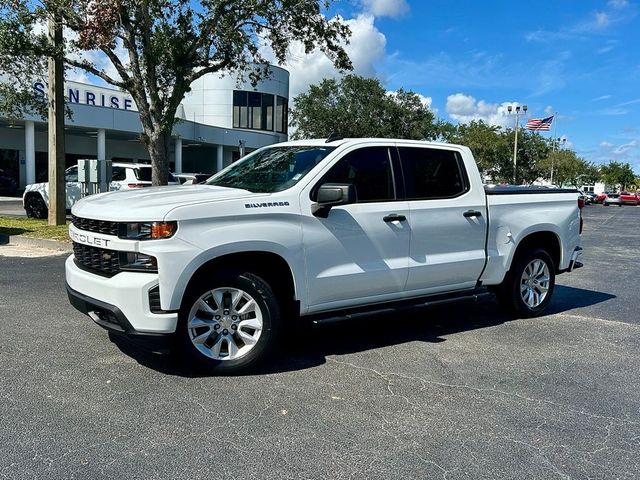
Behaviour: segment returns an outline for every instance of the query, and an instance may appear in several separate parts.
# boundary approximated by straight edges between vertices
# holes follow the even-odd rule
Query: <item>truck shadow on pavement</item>
[[[357,319],[315,326],[304,326],[286,335],[280,343],[278,351],[265,366],[255,369],[252,374],[271,374],[302,370],[325,364],[328,356],[354,353],[413,342],[438,343],[446,341],[446,337],[458,333],[496,326],[512,321],[520,321],[505,314],[495,300],[484,300],[477,302],[463,302],[446,306],[411,309],[392,314],[374,315]],[[166,374],[187,377],[209,376],[183,361],[175,353],[160,355],[139,349],[120,337],[111,335],[111,339],[121,351],[144,366]],[[545,316],[567,312],[573,309],[587,307],[616,298],[614,294],[558,285],[553,299]]]

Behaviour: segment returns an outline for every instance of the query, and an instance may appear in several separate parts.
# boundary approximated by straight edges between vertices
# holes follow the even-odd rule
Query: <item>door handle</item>
[[[406,217],[403,215],[395,214],[391,214],[384,217],[383,218],[384,222],[390,222],[399,221],[401,222],[406,220]]]
[[[482,216],[481,211],[469,210],[465,212],[464,211],[463,216],[467,218],[474,217],[478,217]]]

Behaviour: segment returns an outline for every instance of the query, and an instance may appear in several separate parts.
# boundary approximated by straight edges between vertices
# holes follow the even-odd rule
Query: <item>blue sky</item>
[[[354,73],[379,78],[390,91],[400,88],[416,91],[440,118],[454,122],[467,122],[477,118],[500,126],[513,127],[516,119],[505,114],[507,104],[527,104],[529,117],[540,118],[557,112],[555,136],[566,138],[566,145],[588,160],[599,164],[613,160],[631,163],[636,173],[640,175],[640,0],[555,0],[549,1],[461,0],[335,0],[326,15],[338,16],[351,27],[353,34],[347,50],[354,64]],[[293,97],[324,78],[340,76],[320,51],[305,56],[301,45],[293,44],[285,67],[290,71],[290,96]],[[96,81],[91,76],[77,74],[70,77],[83,81]],[[94,59],[99,66],[106,60],[98,57]],[[270,58],[268,48],[263,48],[266,57]],[[105,71],[114,70],[106,64]]]
[[[565,137],[568,145],[586,159],[599,163],[615,160],[632,163],[636,173],[640,173],[640,4],[630,0],[592,1],[564,0],[529,2],[460,0],[456,1],[368,0],[336,1],[329,14],[339,14],[351,25],[354,35],[349,51],[354,59],[355,73],[377,76],[390,91],[403,87],[422,94],[440,118],[456,122],[480,118],[492,123],[513,127],[515,119],[503,114],[507,103],[527,104],[531,118],[540,118],[557,111],[557,136]],[[323,71],[311,58],[291,63],[292,94]],[[297,75],[302,75],[304,81],[299,85]]]

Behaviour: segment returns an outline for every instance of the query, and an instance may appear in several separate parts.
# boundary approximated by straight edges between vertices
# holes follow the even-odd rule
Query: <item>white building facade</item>
[[[289,73],[282,68],[271,66],[271,77],[262,81],[254,87],[248,80],[232,75],[209,74],[195,81],[178,109],[177,116],[179,120],[173,128],[170,155],[171,170],[175,172],[214,173],[240,157],[241,150],[248,152],[263,146],[287,140],[289,89]],[[72,118],[65,120],[66,167],[75,165],[78,159],[85,158],[109,159],[120,162],[149,162],[149,154],[139,139],[142,127],[135,103],[128,93],[113,89],[75,82],[65,82],[66,101],[72,112]],[[0,117],[0,169],[7,175],[13,177],[20,188],[28,184],[47,180],[48,169],[47,122],[41,118],[28,115],[21,119],[12,120]],[[44,95],[46,88],[43,82],[37,81],[32,86],[37,93]]]

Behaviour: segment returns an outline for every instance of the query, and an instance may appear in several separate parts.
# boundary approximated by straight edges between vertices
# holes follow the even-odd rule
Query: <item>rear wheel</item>
[[[31,195],[25,199],[25,210],[29,218],[45,219],[48,215],[48,209],[44,200],[40,195]]]
[[[200,282],[187,294],[180,313],[178,333],[182,348],[188,357],[209,372],[219,374],[235,374],[245,372],[267,358],[278,336],[280,320],[280,307],[270,286],[261,278],[249,272],[220,274],[206,283]]]
[[[498,290],[497,295],[501,304],[518,317],[534,317],[542,314],[551,300],[555,284],[555,274],[553,261],[547,252],[541,248],[524,252],[515,259],[513,266]]]

